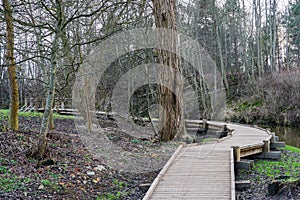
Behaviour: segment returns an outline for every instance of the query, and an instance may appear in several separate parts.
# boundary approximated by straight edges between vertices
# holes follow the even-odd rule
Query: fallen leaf
[[[99,176],[98,178],[92,180],[93,183],[98,183],[100,180]]]
[[[76,174],[80,172],[80,168],[75,168],[74,170],[74,174],[75,172]]]

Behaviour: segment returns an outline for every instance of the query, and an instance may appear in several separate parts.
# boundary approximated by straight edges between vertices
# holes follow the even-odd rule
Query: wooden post
[[[33,98],[30,98],[30,107],[33,107]]]
[[[203,119],[203,128],[206,130],[208,130],[209,126],[206,119]]]
[[[240,161],[240,147],[238,146],[232,146],[234,155],[234,158],[235,162],[238,161]]]
[[[263,152],[265,153],[270,152],[270,140],[264,140],[263,143],[264,143]]]
[[[273,136],[272,137],[270,141],[271,143],[275,143],[275,138],[276,136],[274,132],[272,132],[269,134]]]
[[[45,109],[45,102],[42,98],[42,105],[41,105],[44,111]]]
[[[25,108],[28,106],[28,102],[26,97],[25,100],[24,107],[25,105],[24,109]]]
[[[228,131],[227,126],[226,124],[222,126],[222,130],[223,132]]]
[[[228,132],[227,125],[226,124],[222,126],[221,131],[219,136],[219,140],[220,139],[228,136]]]

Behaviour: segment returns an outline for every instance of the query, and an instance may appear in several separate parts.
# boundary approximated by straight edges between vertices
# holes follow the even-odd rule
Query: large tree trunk
[[[179,138],[183,135],[185,131],[184,126],[183,85],[183,81],[178,79],[178,74],[181,74],[180,58],[174,53],[164,50],[158,50],[158,57],[159,63],[165,66],[169,66],[172,70],[166,70],[164,67],[159,73],[159,79],[160,85],[158,89],[159,97],[159,104],[164,108],[159,110],[159,127],[162,141],[169,141],[175,138]],[[176,0],[152,0],[154,7],[154,12],[156,27],[170,29],[176,31]],[[164,41],[164,44],[168,45],[174,50],[178,50],[178,39],[176,34],[174,34],[168,38],[168,41]],[[167,85],[172,88],[166,87]]]
[[[10,98],[11,102],[10,103],[10,127],[13,131],[17,131],[18,129],[18,118],[19,100],[18,85],[16,71],[16,67],[14,59],[14,29],[13,25],[12,12],[10,4],[8,0],[3,0],[4,15],[6,24],[6,64],[8,67],[8,71],[10,87]]]

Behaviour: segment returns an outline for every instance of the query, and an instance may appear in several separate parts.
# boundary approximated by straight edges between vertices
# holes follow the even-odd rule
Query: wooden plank
[[[183,145],[180,145],[169,160],[168,161],[164,167],[156,178],[147,192],[143,199],[144,200],[150,199],[151,196],[154,190],[159,183],[159,182],[164,175],[172,164],[175,159],[182,149],[183,147]]]
[[[235,178],[234,163],[234,153],[232,147],[230,152],[231,158],[230,164],[231,168],[231,200],[235,200]]]
[[[226,199],[235,199],[235,186],[234,163],[233,150],[229,147],[236,145],[241,147],[241,157],[251,154],[251,155],[262,151],[264,146],[263,140],[270,141],[270,137],[266,130],[263,130],[248,126],[241,126],[232,124],[228,124],[228,128],[236,130],[233,135],[225,140],[221,140],[214,144],[204,145],[195,145],[191,146],[187,145],[177,158],[172,160],[173,164],[169,166],[163,177],[161,177],[159,182],[153,190],[149,199],[156,199],[160,200],[165,199]],[[201,126],[201,121],[186,121],[191,125],[195,124]],[[215,123],[220,127],[224,124],[221,123]]]
[[[248,156],[257,154],[263,152],[263,148],[258,148],[256,149],[252,149],[245,151],[244,151],[240,153],[240,157],[247,157]]]

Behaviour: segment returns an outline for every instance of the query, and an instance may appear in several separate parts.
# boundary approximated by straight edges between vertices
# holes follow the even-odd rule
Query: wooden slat
[[[272,139],[267,132],[268,131],[248,126],[244,126],[232,124],[228,124],[228,129],[235,130],[233,134],[228,137],[213,144],[195,145],[188,145],[181,148],[180,152],[175,153],[172,157],[171,161],[167,163],[158,177],[154,182],[144,198],[145,199],[155,199],[159,200],[168,199],[195,199],[199,200],[204,199],[227,199],[235,200],[235,185],[234,164],[233,151],[231,146],[240,146],[242,156],[259,152],[263,150],[264,146],[263,141]],[[192,120],[185,120],[190,125],[201,125],[202,121]],[[221,127],[224,123],[216,123],[216,126]],[[210,126],[213,124],[209,122]]]
[[[153,192],[156,187],[161,179],[172,164],[172,163],[182,149],[183,147],[183,145],[180,145],[169,160],[159,174],[156,178],[146,194],[143,199],[144,200],[145,200],[149,199]]]

